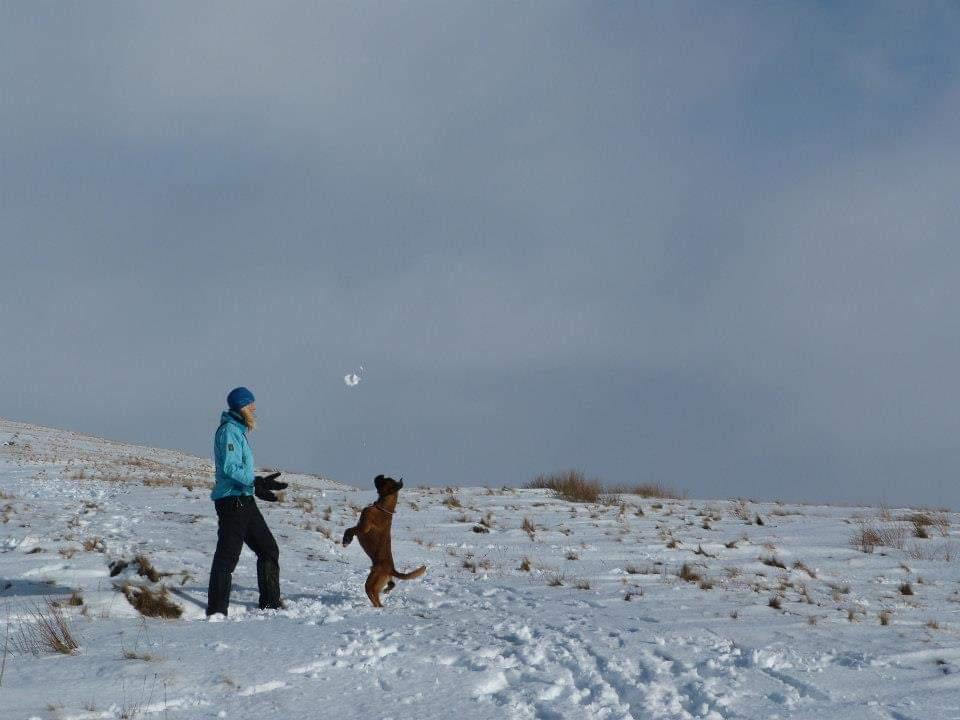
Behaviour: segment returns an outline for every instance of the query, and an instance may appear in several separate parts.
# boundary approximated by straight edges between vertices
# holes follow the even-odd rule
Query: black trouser
[[[279,550],[276,542],[252,496],[223,498],[214,502],[218,518],[218,541],[211,569],[206,614],[227,613],[233,572],[237,564],[244,542],[257,556],[257,573],[260,596],[259,605],[261,609],[281,607],[279,584]]]

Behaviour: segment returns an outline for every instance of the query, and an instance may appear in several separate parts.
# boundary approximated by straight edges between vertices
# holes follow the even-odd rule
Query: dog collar
[[[370,506],[377,509],[378,509],[390,515],[394,515],[395,513],[394,511],[390,511],[380,506],[375,503],[374,503]]]

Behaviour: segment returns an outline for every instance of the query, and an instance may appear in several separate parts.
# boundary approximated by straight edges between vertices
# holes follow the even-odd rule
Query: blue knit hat
[[[240,386],[234,389],[227,395],[227,404],[230,410],[238,410],[250,404],[255,402],[255,398],[252,392],[245,387]]]

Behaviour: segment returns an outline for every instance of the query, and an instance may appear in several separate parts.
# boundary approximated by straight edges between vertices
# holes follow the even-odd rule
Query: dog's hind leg
[[[379,598],[379,594],[385,583],[386,578],[384,578],[383,574],[375,569],[372,569],[365,583],[365,591],[373,606],[378,608],[383,607]]]

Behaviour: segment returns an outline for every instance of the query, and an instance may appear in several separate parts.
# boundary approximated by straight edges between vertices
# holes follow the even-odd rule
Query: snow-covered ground
[[[374,496],[373,487],[351,488],[317,476],[285,475],[291,486],[281,504],[260,504],[280,544],[284,611],[257,611],[254,556],[245,549],[235,575],[230,618],[207,623],[202,612],[217,523],[209,497],[211,462],[169,451],[144,448],[0,420],[0,628],[12,636],[29,625],[29,610],[47,599],[59,599],[81,646],[73,655],[5,653],[0,690],[0,718],[324,718],[352,719],[813,718],[916,720],[960,718],[960,520],[955,513],[931,513],[930,538],[914,538],[908,511],[709,500],[655,500],[626,495],[612,505],[570,504],[542,490],[417,488],[409,476],[394,519],[393,548],[399,570],[428,565],[424,579],[399,583],[381,611],[371,608],[361,589],[369,563],[357,544],[342,549],[337,540]],[[130,567],[111,578],[109,563],[147,554],[184,613],[180,620],[143,619],[116,588],[124,581],[149,583]],[[875,527],[889,543],[867,554],[850,545],[852,536]],[[65,604],[73,590],[84,604]]]

